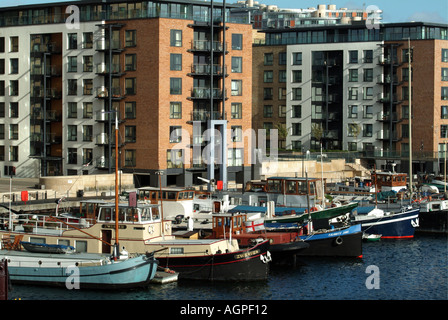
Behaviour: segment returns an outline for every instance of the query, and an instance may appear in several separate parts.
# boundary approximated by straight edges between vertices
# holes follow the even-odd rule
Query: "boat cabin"
[[[151,203],[156,203],[160,200],[167,201],[179,201],[190,200],[194,199],[195,193],[195,189],[167,188],[162,188],[162,189],[154,187],[143,187],[138,189],[138,201],[151,201]]]
[[[213,215],[212,232],[213,238],[217,239],[229,237],[229,234],[240,234],[246,232],[246,228],[247,214],[219,214],[217,215]]]
[[[159,207],[158,205],[148,205],[132,207],[125,204],[119,204],[119,211],[118,218],[120,223],[146,223],[156,221],[160,221],[161,217],[160,218]],[[100,207],[97,219],[98,222],[110,222],[115,221],[115,204],[108,204],[100,206]]]
[[[407,188],[406,184],[407,180],[407,173],[379,172],[372,172],[372,183],[375,187],[377,191],[394,191],[398,192],[403,189]]]

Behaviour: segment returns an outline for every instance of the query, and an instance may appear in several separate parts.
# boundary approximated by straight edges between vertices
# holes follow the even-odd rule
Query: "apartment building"
[[[198,182],[197,177],[211,178],[217,180],[236,180],[240,182],[250,179],[250,141],[242,138],[242,132],[252,128],[252,26],[246,23],[235,23],[229,19],[229,8],[222,3],[198,1],[79,1],[66,13],[67,7],[72,3],[60,3],[48,8],[45,4],[5,8],[0,14],[0,66],[4,66],[3,94],[0,98],[0,106],[5,110],[0,122],[4,137],[13,137],[2,139],[0,165],[15,165],[17,176],[30,177],[57,175],[70,175],[111,172],[115,169],[115,145],[117,142],[119,168],[125,172],[134,173],[137,185],[159,185],[157,172],[162,171],[162,185],[188,186]],[[79,15],[78,26],[66,24],[78,11]],[[215,145],[209,142],[208,131],[219,135]],[[118,141],[114,141],[116,119],[118,123]]]
[[[380,28],[367,28],[362,24],[341,25],[330,27],[293,28],[278,30],[263,30],[265,37],[265,45],[254,45],[254,65],[261,69],[258,74],[254,73],[254,128],[279,128],[279,146],[285,149],[301,151],[318,150],[321,143],[326,150],[362,151],[365,157],[377,163],[378,167],[384,166],[388,160],[404,164],[399,169],[405,170],[409,165],[399,159],[407,156],[409,152],[409,67],[407,56],[410,42],[412,57],[412,113],[415,120],[412,124],[412,145],[415,170],[437,171],[437,163],[445,149],[446,128],[444,112],[446,103],[446,73],[447,25],[427,23],[380,24]]]

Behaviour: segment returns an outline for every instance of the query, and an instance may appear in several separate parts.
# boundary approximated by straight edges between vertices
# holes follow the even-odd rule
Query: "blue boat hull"
[[[32,267],[19,267],[9,266],[10,279],[14,283],[31,284],[38,285],[68,287],[74,286],[79,282],[79,289],[121,289],[139,287],[147,285],[154,277],[157,269],[158,261],[153,258],[142,255],[138,257],[110,264],[99,266],[85,266],[77,268],[69,267],[44,267],[40,268]]]
[[[379,218],[377,217],[360,221],[353,222],[361,223],[362,231],[371,234],[380,234],[383,236],[381,238],[399,239],[412,238],[414,237],[415,229],[418,225],[419,220],[419,209],[414,209],[404,212],[400,212],[394,213],[390,215]]]

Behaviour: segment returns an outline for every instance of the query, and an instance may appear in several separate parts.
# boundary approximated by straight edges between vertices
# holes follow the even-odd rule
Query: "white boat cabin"
[[[372,183],[376,190],[383,192],[386,191],[393,191],[398,192],[403,189],[407,189],[407,173],[382,172],[372,172]]]

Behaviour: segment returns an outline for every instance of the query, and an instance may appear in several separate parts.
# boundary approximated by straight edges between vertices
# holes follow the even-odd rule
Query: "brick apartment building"
[[[407,57],[409,42],[412,50],[412,88],[411,103],[413,116],[412,129],[413,171],[440,172],[448,135],[448,64],[448,25],[417,22],[380,24],[380,28],[367,28],[362,22],[345,25],[304,27],[283,29],[266,29],[260,32],[265,33],[265,41],[253,46],[253,68],[260,71],[253,74],[254,98],[253,125],[255,129],[280,128],[278,144],[280,148],[299,151],[318,150],[321,142],[326,150],[361,151],[366,158],[376,162],[378,168],[384,167],[388,161],[395,161],[398,165],[397,170],[407,171],[409,147],[409,67]]]
[[[98,1],[76,1],[76,8],[67,9],[72,3],[43,4],[2,8],[0,15],[0,90],[0,127],[3,135],[0,141],[0,166],[16,166],[17,175],[23,177],[88,174],[114,171],[115,164],[115,143],[118,143],[120,169],[135,176],[136,185],[158,185],[157,171],[163,171],[162,184],[186,186],[198,183],[197,177],[242,181],[251,179],[249,159],[250,142],[242,138],[242,133],[252,128],[252,28],[250,24],[233,22],[229,17],[229,7],[223,4],[200,1]],[[211,155],[206,133],[211,128],[218,130],[222,136]],[[76,16],[79,9],[79,25],[67,25],[67,21]],[[119,141],[115,141],[115,114],[118,119]],[[206,162],[209,156],[214,157],[217,163]],[[227,18],[223,21],[223,11]]]

